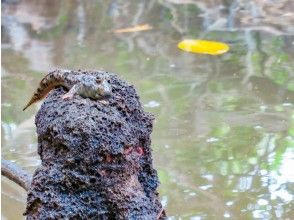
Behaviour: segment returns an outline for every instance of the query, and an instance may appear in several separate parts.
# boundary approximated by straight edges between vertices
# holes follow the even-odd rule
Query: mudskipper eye
[[[102,79],[97,77],[96,80],[96,82],[100,84],[100,82],[101,84],[103,80]]]

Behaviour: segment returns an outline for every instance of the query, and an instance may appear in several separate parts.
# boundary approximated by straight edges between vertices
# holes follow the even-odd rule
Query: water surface
[[[37,141],[34,122],[34,117],[40,105],[34,105],[24,112],[22,110],[41,79],[49,71],[57,68],[74,69],[99,69],[117,73],[124,79],[135,85],[146,111],[152,112],[156,117],[152,139],[154,164],[157,169],[161,183],[159,190],[161,199],[171,219],[294,219],[293,199],[294,195],[294,77],[293,73],[294,49],[293,4],[289,1],[282,1],[275,7],[269,3],[264,5],[239,1],[196,1],[161,0],[157,1],[99,1],[15,0],[2,3],[2,142],[2,156],[21,165],[32,173],[40,163],[37,153]],[[2,219],[21,219],[25,206],[26,195],[24,190],[2,177]],[[177,43],[184,38],[199,38],[227,42],[232,49],[222,56],[201,55],[186,53],[177,49]],[[114,34],[112,30],[146,23],[152,25],[154,29],[144,32]]]

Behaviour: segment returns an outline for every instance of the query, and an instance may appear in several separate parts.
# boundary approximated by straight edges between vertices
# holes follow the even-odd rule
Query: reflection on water
[[[55,68],[80,69],[103,69],[118,73],[136,86],[146,110],[154,113],[156,117],[153,135],[153,157],[161,180],[160,195],[169,215],[176,219],[218,219],[222,218],[241,219],[293,219],[294,155],[294,127],[293,26],[293,1],[282,0],[272,5],[263,1],[179,1],[175,0],[145,1],[73,1],[41,0],[7,1],[2,4],[2,151],[4,157],[16,162],[32,172],[40,163],[36,150],[37,142],[35,133],[34,118],[38,104],[22,113],[22,108],[45,73]],[[190,37],[221,41],[230,44],[231,52],[218,57],[190,54],[179,51],[176,46],[181,39]],[[25,203],[25,192],[7,180],[2,178],[2,219],[21,219]],[[144,32],[113,34],[113,30],[145,23],[152,25],[154,29]]]

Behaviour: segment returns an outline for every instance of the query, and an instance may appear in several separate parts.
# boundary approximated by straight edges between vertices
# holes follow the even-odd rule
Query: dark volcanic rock
[[[63,88],[56,89],[49,94],[36,116],[36,122],[38,137],[38,152],[43,163],[36,171],[28,194],[26,214],[28,219],[156,219],[162,210],[156,189],[158,185],[158,179],[156,171],[152,168],[152,160],[150,144],[150,135],[152,131],[152,116],[143,111],[134,87],[121,80],[114,74],[102,72],[79,72],[83,74],[106,75],[111,85],[113,94],[107,105],[97,101],[76,96],[71,100],[62,100],[60,96],[66,92]],[[163,211],[161,217],[165,216]]]

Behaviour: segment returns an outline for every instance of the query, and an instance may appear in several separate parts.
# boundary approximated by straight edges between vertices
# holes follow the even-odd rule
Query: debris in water
[[[139,25],[131,27],[120,29],[113,30],[113,33],[125,33],[134,32],[145,31],[149,30],[153,28],[151,25],[147,24],[142,24],[144,25]]]
[[[229,50],[229,46],[227,44],[219,42],[213,41],[199,40],[187,39],[178,43],[178,48],[187,52],[197,53],[204,54],[215,55],[219,55],[225,53]]]

